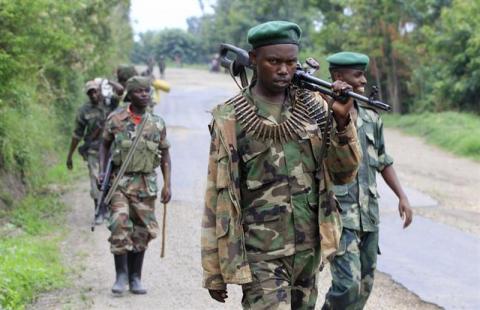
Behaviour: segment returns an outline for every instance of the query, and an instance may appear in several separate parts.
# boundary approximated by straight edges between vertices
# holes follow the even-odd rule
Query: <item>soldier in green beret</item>
[[[363,155],[359,170],[353,182],[345,185],[336,185],[333,190],[340,204],[343,229],[339,249],[330,266],[332,277],[332,285],[326,296],[325,304],[322,309],[343,309],[350,310],[363,309],[372,289],[377,258],[379,252],[378,237],[379,212],[377,199],[378,195],[376,181],[376,175],[378,171],[399,199],[398,207],[400,215],[404,221],[403,228],[409,226],[412,220],[412,209],[393,168],[393,158],[387,153],[385,148],[382,119],[375,109],[360,102],[355,101],[351,111],[352,118],[356,125],[358,138],[361,146]],[[364,93],[367,80],[365,74],[365,70],[369,62],[368,55],[350,52],[341,52],[332,55],[327,58],[331,75],[333,81],[343,81],[351,85],[354,91],[360,94]]]
[[[295,88],[291,83],[297,64],[301,28],[294,23],[283,21],[272,21],[254,27],[248,31],[248,41],[252,46],[249,56],[256,72],[256,80],[238,94],[212,111],[213,120],[210,126],[211,142],[204,214],[202,220],[202,250],[203,284],[215,301],[224,302],[227,297],[227,284],[241,284],[243,292],[242,305],[244,309],[314,309],[317,297],[317,278],[321,257],[331,257],[338,248],[341,232],[340,220],[333,192],[333,184],[345,184],[353,180],[361,157],[355,129],[350,119],[351,100],[333,103],[334,121],[329,148],[322,157],[322,142],[325,134],[307,107],[326,114],[327,104],[318,94]],[[352,88],[346,82],[334,82],[334,90],[338,92]]]
[[[148,243],[158,235],[158,224],[155,217],[155,202],[158,191],[156,169],[160,165],[163,176],[163,188],[161,192],[161,203],[167,203],[171,197],[170,181],[171,169],[169,150],[169,144],[167,140],[165,123],[161,117],[146,110],[150,101],[151,85],[150,79],[138,76],[133,76],[126,82],[126,92],[131,101],[129,105],[117,109],[109,115],[103,133],[103,143],[100,149],[100,171],[104,172],[108,158],[107,154],[111,154],[114,166],[113,175],[117,173],[119,168],[126,159],[127,154],[137,133],[139,125],[145,120],[145,124],[141,137],[118,187],[114,193],[110,205],[110,211],[109,228],[111,232],[110,241],[110,249],[114,256],[116,275],[116,280],[111,291],[116,294],[123,294],[127,283],[131,292],[135,294],[145,294],[146,290],[141,283],[141,275],[144,256]],[[99,179],[103,179],[103,172]]]

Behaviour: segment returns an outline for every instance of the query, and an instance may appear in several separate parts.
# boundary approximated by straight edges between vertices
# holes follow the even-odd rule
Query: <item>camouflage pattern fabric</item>
[[[361,232],[344,228],[342,235],[340,248],[335,259],[331,262],[330,267],[332,275],[332,285],[326,295],[324,307],[321,309],[332,309],[359,310],[363,309],[372,290],[376,265],[378,249],[378,232]]]
[[[101,130],[104,125],[107,116],[102,104],[94,105],[88,102],[79,108],[76,116],[74,129],[73,136],[74,137],[80,140],[83,139],[87,150],[86,154],[98,154],[101,138]]]
[[[242,305],[244,309],[266,310],[275,309],[314,309],[315,307],[318,292],[317,287],[317,277],[320,261],[319,247],[306,250],[300,251],[290,256],[266,261],[262,261],[251,263],[253,278],[253,282],[242,285],[243,294]]]
[[[342,210],[341,216],[344,228],[341,243],[345,250],[339,251],[331,264],[332,286],[327,295],[327,305],[331,305],[335,309],[362,309],[366,302],[372,289],[378,249],[378,227],[379,221],[378,196],[376,181],[376,173],[381,171],[386,167],[393,164],[393,159],[386,153],[384,140],[382,120],[375,110],[356,104],[358,115],[356,121],[358,136],[364,155],[357,176],[351,184],[335,186],[334,190]]]
[[[109,240],[111,245],[110,249],[113,254],[124,254],[128,251],[141,252],[146,250],[150,240],[154,239],[158,235],[159,229],[155,216],[155,197],[150,197],[141,199],[136,195],[127,195],[120,191],[116,191],[112,197],[110,208],[110,215],[108,228],[112,232]]]
[[[298,140],[291,140],[283,143],[270,141],[266,143],[257,140],[246,134],[241,125],[237,123],[238,152],[240,157],[240,172],[241,206],[243,215],[246,247],[249,262],[254,262],[284,257],[292,255],[296,252],[315,247],[319,244],[318,213],[318,183],[315,178],[316,164],[311,145],[321,145],[316,125],[306,125],[307,132]],[[249,100],[255,101],[256,113],[267,123],[277,124],[286,119],[291,112],[291,104],[288,100],[283,106],[275,105],[253,97],[247,88],[245,95]],[[279,111],[271,111],[275,108]]]
[[[159,115],[150,114],[143,131],[132,160],[124,176],[120,179],[118,187],[112,198],[111,205],[111,214],[109,222],[111,248],[112,254],[122,254],[126,251],[143,251],[150,240],[156,237],[158,229],[158,224],[155,218],[154,209],[154,202],[158,192],[157,177],[154,162],[159,164],[162,150],[169,149],[169,144],[166,137],[166,128],[163,120]],[[115,165],[114,174],[121,164],[122,154],[127,151],[136,135],[137,126],[132,120],[127,107],[118,109],[109,115],[103,134],[103,138],[108,141],[112,141],[112,152]],[[147,166],[151,171],[145,171]]]
[[[334,191],[337,198],[340,203],[343,226],[352,229],[363,231],[377,231],[379,222],[378,197],[376,178],[376,173],[381,171],[386,167],[393,164],[393,158],[386,153],[383,130],[383,123],[378,113],[372,109],[357,105],[358,116],[356,120],[358,138],[364,155],[357,175],[353,182],[345,185],[335,186]]]
[[[87,158],[87,164],[89,173],[90,187],[90,194],[91,198],[95,200],[99,199],[100,193],[100,192],[97,186],[98,172],[99,169],[98,166],[99,159],[97,154],[89,154]]]
[[[252,273],[247,255],[246,242],[246,235],[243,224],[245,217],[242,206],[241,182],[245,176],[241,175],[240,163],[243,159],[238,150],[237,135],[237,125],[234,108],[232,103],[239,96],[244,96],[243,92],[213,110],[213,121],[210,127],[211,133],[211,139],[207,185],[204,213],[202,220],[202,249],[203,287],[210,289],[224,289],[227,283],[244,284],[252,282]],[[350,182],[355,176],[361,155],[354,126],[351,121],[343,132],[332,130],[332,143],[322,163],[315,163],[315,177],[318,181],[317,191],[318,195],[318,217],[312,230],[319,229],[322,256],[329,257],[338,249],[342,228],[339,215],[336,208],[337,204],[332,191],[333,184],[342,184]],[[321,144],[321,137],[317,128],[317,138],[305,137],[306,145],[311,144],[313,154],[317,159]],[[268,174],[271,166],[257,166],[264,171],[260,174]],[[318,125],[312,120],[304,123],[305,127]],[[269,193],[269,184],[260,187],[265,193]],[[318,104],[326,105],[326,102],[319,100]],[[307,176],[298,178],[305,182]],[[257,207],[261,208],[262,204],[259,200]],[[276,175],[276,171],[272,170],[272,175]],[[250,213],[254,219],[256,213]],[[309,163],[302,163],[301,168]],[[302,148],[291,148],[297,151]]]

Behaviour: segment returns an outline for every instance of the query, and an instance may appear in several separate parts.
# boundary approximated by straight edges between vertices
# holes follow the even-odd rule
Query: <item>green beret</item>
[[[126,81],[133,76],[139,75],[138,74],[134,66],[132,65],[119,65],[117,69],[117,76],[118,80],[121,80]]]
[[[301,35],[301,28],[296,24],[291,22],[283,21],[271,21],[256,26],[252,28],[248,31],[247,39],[254,49],[262,46],[280,44],[294,44],[298,46]]]
[[[151,79],[147,77],[139,76],[134,76],[129,79],[128,80],[126,84],[126,89],[127,93],[137,89],[142,89],[151,87]]]
[[[349,68],[354,69],[365,70],[369,63],[369,57],[364,54],[353,52],[341,52],[334,54],[327,57],[327,61],[329,62],[329,69],[342,68]]]

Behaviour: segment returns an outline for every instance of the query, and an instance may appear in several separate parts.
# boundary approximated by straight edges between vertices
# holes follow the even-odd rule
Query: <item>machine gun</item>
[[[239,76],[243,87],[248,86],[248,81],[246,72],[246,68],[254,70],[254,66],[250,63],[247,51],[233,45],[222,43],[220,46],[220,62],[223,67],[228,69],[233,78]],[[297,69],[292,80],[293,84],[301,88],[319,92],[327,95],[333,98],[339,98],[339,95],[332,91],[332,83],[320,79],[303,70],[300,65],[297,65]],[[386,111],[390,111],[391,107],[385,103],[372,97],[367,97],[356,93],[352,91],[347,91],[340,95],[354,98],[371,106]],[[232,58],[228,57],[232,54]]]

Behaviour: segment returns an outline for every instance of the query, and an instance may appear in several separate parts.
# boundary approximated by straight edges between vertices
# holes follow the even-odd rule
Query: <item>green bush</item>
[[[402,115],[384,115],[385,124],[388,126],[397,127],[410,134],[424,137],[428,142],[436,145],[455,154],[478,160],[480,160],[480,117],[474,114],[453,112],[444,112],[442,113],[429,113]]]

